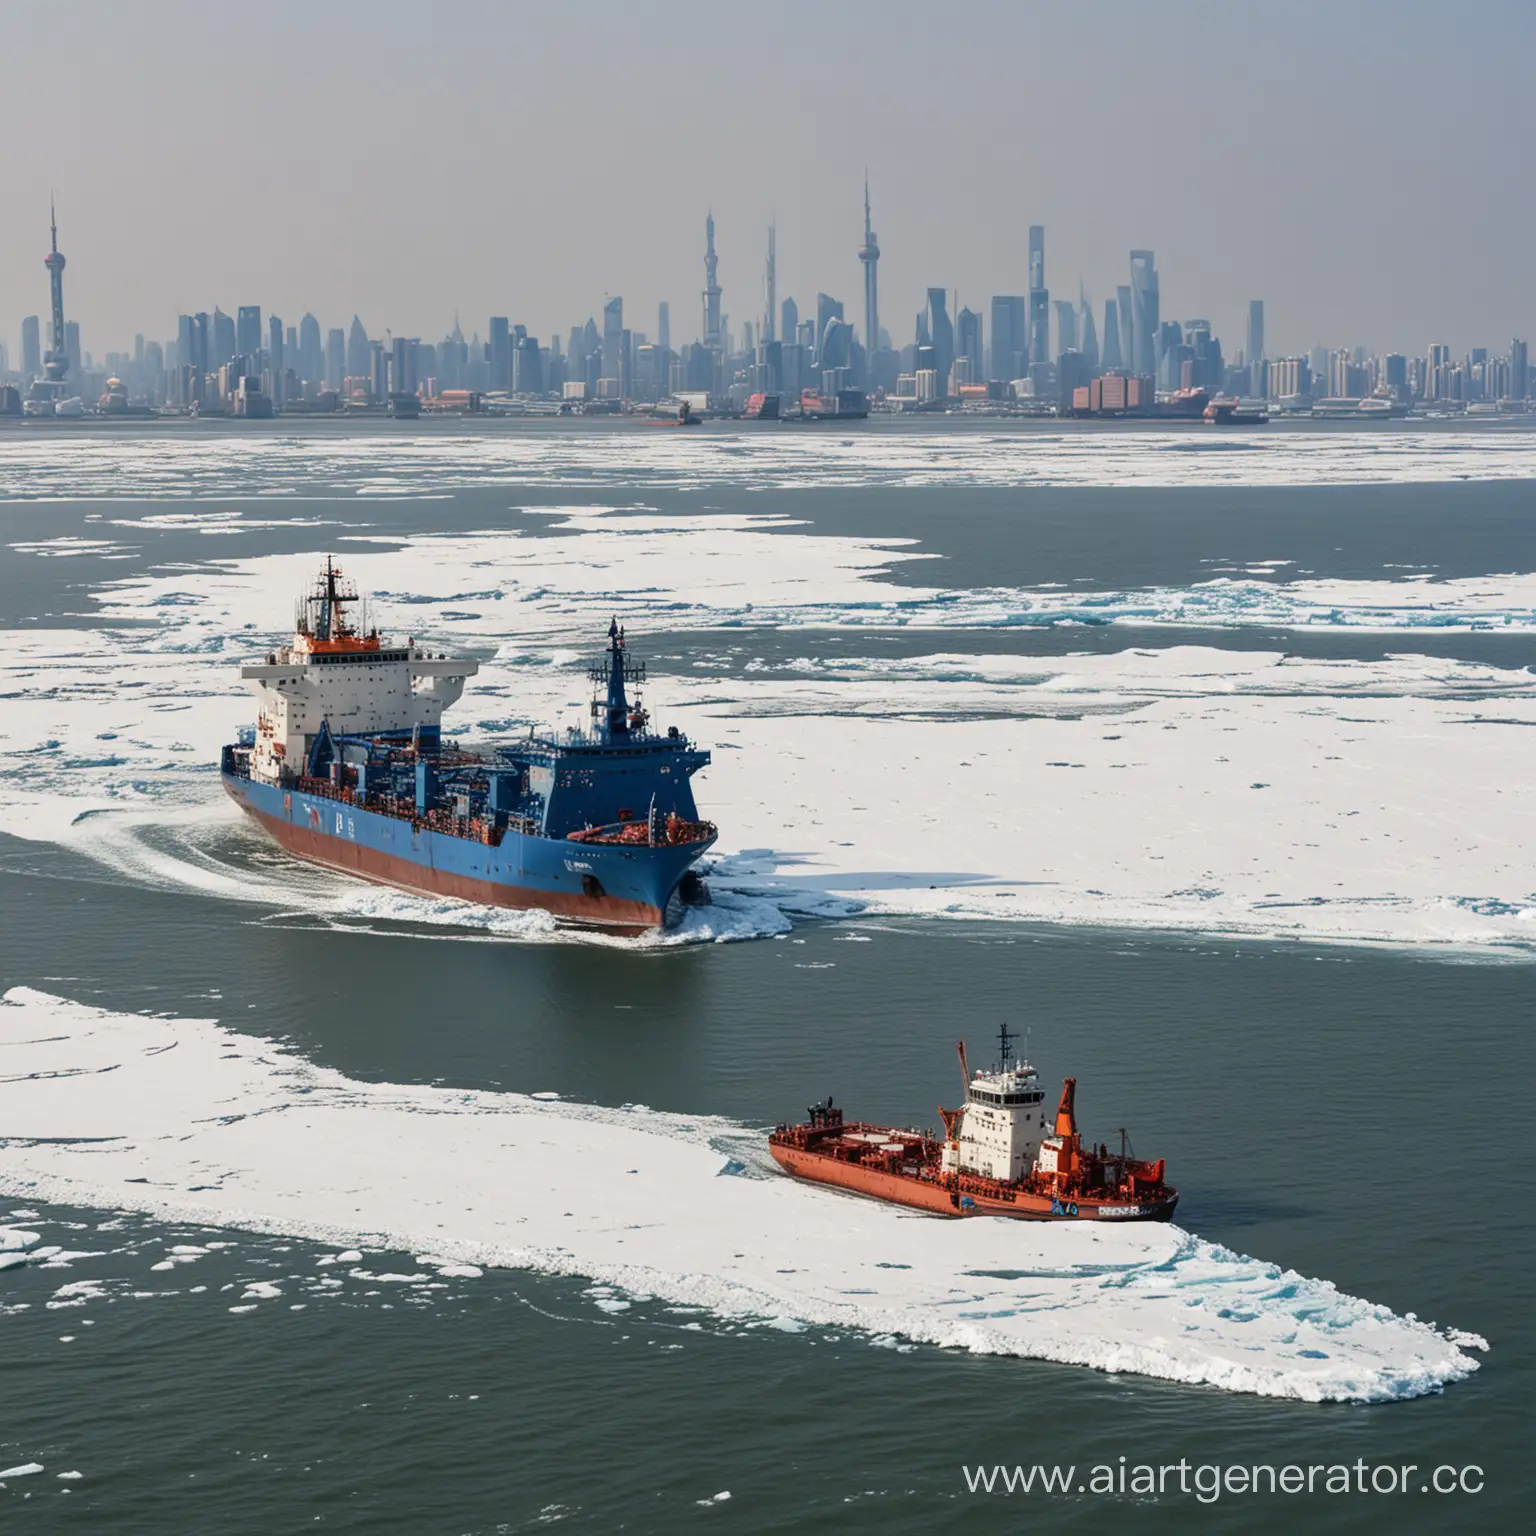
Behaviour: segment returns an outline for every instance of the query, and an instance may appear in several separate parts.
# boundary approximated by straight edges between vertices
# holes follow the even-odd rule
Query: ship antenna
[[[1006,1022],[1002,1022],[999,1030],[1000,1052],[1000,1062],[999,1071],[1004,1072],[1008,1071],[1007,1063],[1010,1043],[1015,1038],[1008,1029]]]

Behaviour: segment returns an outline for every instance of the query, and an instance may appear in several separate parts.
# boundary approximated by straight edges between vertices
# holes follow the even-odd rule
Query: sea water
[[[1,1496],[115,1530],[154,1529],[169,1487],[227,1528],[663,1529],[706,1516],[753,1530],[997,1528],[1106,1518],[1102,1500],[969,1494],[964,1465],[1168,1460],[1484,1464],[1478,1519],[1519,1497],[1515,1403],[1531,1384],[1516,1289],[1531,1265],[1516,1190],[1486,1187],[1489,1152],[1528,1133],[1532,820],[1523,809],[1533,621],[1523,434],[1283,434],[1203,455],[1194,437],[873,432],[829,440],[554,429],[470,435],[220,437],[4,445],[4,872],[0,1316],[7,1338]],[[279,632],[295,587],[326,551],[352,563],[390,628],[473,651],[487,663],[458,712],[470,741],[557,717],[584,701],[581,662],[614,611],[652,665],[651,708],[716,749],[700,802],[722,825],[713,907],[660,941],[588,940],[540,920],[387,893],[292,864],[231,818],[210,755],[249,712],[231,671]],[[1085,1131],[1167,1159],[1183,1197],[1172,1228],[953,1227],[783,1183],[761,1157],[760,1130],[830,1091],[852,1112],[922,1126],[958,1094],[953,1040],[981,1053],[1006,1018],[1048,1077],[1076,1073]],[[1118,1511],[1184,1529],[1196,1501],[1126,1497]],[[1296,1518],[1275,1498],[1204,1513],[1242,1529]],[[1435,1529],[1446,1500],[1412,1493],[1390,1517]],[[1358,1523],[1362,1501],[1314,1496],[1306,1517]]]

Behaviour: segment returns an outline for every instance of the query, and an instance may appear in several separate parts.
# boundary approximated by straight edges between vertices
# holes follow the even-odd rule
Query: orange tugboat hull
[[[914,1172],[893,1172],[787,1144],[771,1137],[769,1150],[779,1166],[794,1177],[839,1188],[855,1194],[948,1217],[995,1216],[1029,1220],[1170,1220],[1178,1201],[1177,1191],[1164,1187],[1155,1198],[1131,1201],[1111,1194],[1062,1198],[960,1175],[943,1175],[930,1163],[904,1164]]]

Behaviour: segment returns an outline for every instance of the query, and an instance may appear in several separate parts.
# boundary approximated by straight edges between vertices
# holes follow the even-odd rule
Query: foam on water
[[[1050,1225],[977,1220],[953,1224],[798,1184],[770,1172],[760,1131],[725,1119],[585,1105],[527,1095],[361,1082],[311,1064],[277,1042],[236,1033],[210,1021],[113,1013],[22,987],[0,1001],[0,1189],[20,1198],[117,1209],[351,1245],[337,1260],[357,1264],[366,1248],[426,1254],[432,1266],[516,1267],[591,1278],[610,1302],[646,1296],[735,1319],[836,1327],[983,1354],[1024,1356],[1303,1400],[1385,1401],[1435,1391],[1474,1372],[1481,1340],[1440,1330],[1274,1265],[1205,1241],[1175,1226]],[[253,1279],[235,1305],[254,1305],[281,1287]],[[407,1284],[431,1278],[368,1269],[367,1279]],[[719,1177],[734,1162],[745,1176]]]

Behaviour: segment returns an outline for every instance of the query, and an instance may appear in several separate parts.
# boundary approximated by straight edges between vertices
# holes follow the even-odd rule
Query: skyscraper
[[[489,323],[489,344],[490,386],[492,390],[503,391],[510,390],[512,369],[511,352],[512,344],[509,318],[505,316],[491,316]]]
[[[212,319],[212,330],[211,341],[213,352],[210,362],[213,372],[229,361],[237,352],[235,321],[216,306]],[[316,343],[318,348],[318,326],[316,332]]]
[[[22,372],[29,380],[39,375],[42,369],[39,317],[34,315],[23,318],[21,330],[22,358]]]
[[[1079,314],[1080,330],[1080,346],[1087,366],[1091,375],[1098,372],[1100,364],[1099,348],[1092,307],[1080,280]]]
[[[1026,298],[1019,295],[998,295],[992,297],[990,321],[991,346],[989,376],[992,380],[1006,382],[1022,376],[1024,369],[1023,353],[1026,346],[1025,324]]]
[[[824,293],[817,293],[817,314],[815,336],[815,344],[819,354],[823,348],[830,324],[835,319],[840,321],[844,319],[844,308],[842,302]],[[817,366],[826,366],[823,362]]]
[[[961,309],[957,317],[955,347],[957,364],[963,360],[965,364],[964,372],[965,376],[960,382],[972,384],[984,382],[984,368],[982,316],[967,307]]]
[[[614,381],[615,388],[621,376],[624,333],[622,297],[614,297],[605,302],[603,313],[602,350],[602,378]]]
[[[658,309],[658,324],[657,343],[664,351],[670,351],[670,309],[668,301],[660,301]]]
[[[1059,300],[1054,302],[1057,319],[1057,348],[1059,353],[1079,349],[1078,334],[1078,314],[1076,305],[1071,301]]]
[[[284,402],[284,334],[281,318],[270,314],[268,322],[268,360],[271,376],[271,394],[274,406],[280,409]]]
[[[872,360],[879,346],[878,291],[878,266],[880,250],[872,227],[868,181],[866,176],[864,194],[864,240],[858,254],[864,269],[865,314],[865,346],[868,357]]]
[[[1105,300],[1104,339],[1102,355],[1102,366],[1107,371],[1124,370],[1122,344],[1122,329],[1118,300]]]
[[[1153,252],[1146,250],[1132,250],[1130,254],[1132,315],[1132,345],[1131,366],[1134,373],[1143,376],[1155,376],[1157,363],[1157,343],[1159,331],[1159,292]]]
[[[1028,360],[1031,365],[1049,361],[1049,296],[1045,281],[1044,226],[1032,225],[1028,229],[1029,324]]]
[[[237,311],[236,336],[236,350],[247,358],[253,366],[256,356],[262,349],[261,310],[259,306],[240,306]]]
[[[348,331],[346,350],[346,374],[351,377],[367,379],[371,372],[371,353],[367,334],[358,316],[355,313]],[[458,320],[455,316],[455,330],[457,334]]]
[[[1262,300],[1256,299],[1249,302],[1246,347],[1244,360],[1250,369],[1250,377],[1255,380],[1258,378],[1256,365],[1265,358],[1264,319],[1264,304]]]
[[[950,382],[954,357],[954,338],[952,321],[948,315],[946,290],[940,287],[930,287],[927,291],[927,315],[929,336],[935,353],[935,367],[938,394],[941,399],[950,393]]]
[[[332,328],[327,332],[325,359],[325,381],[327,389],[341,391],[346,374],[347,336],[341,328]]]
[[[1528,398],[1529,390],[1528,344],[1523,340],[1517,338],[1512,340],[1510,350],[1510,398],[1517,401],[1523,401]]]
[[[793,297],[786,297],[781,306],[781,339],[786,344],[796,344],[799,325],[798,307]]]
[[[718,260],[715,248],[715,228],[711,209],[706,218],[706,251],[705,256],[706,284],[703,294],[703,304],[704,344],[711,349],[719,348],[722,342],[721,325],[721,289],[717,280]]]
[[[776,270],[776,227],[771,223],[768,230],[768,240],[764,285],[765,305],[760,340],[764,344],[775,341],[775,327],[777,319]]]
[[[297,353],[300,375],[307,386],[310,394],[317,393],[324,374],[324,361],[320,327],[317,319],[309,312],[302,317],[298,330]]]
[[[63,273],[66,263],[65,257],[57,249],[56,216],[50,203],[51,233],[51,250],[44,260],[50,279],[52,333],[50,347],[43,360],[45,374],[48,379],[56,382],[64,380],[68,370],[67,335],[63,299]]]

